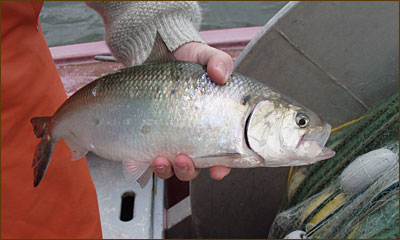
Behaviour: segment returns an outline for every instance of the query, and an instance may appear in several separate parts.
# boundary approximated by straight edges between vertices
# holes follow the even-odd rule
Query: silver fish
[[[43,177],[55,146],[60,139],[64,139],[72,152],[72,160],[80,159],[90,151],[106,159],[123,162],[124,175],[139,182],[142,187],[146,185],[152,174],[151,161],[158,156],[164,156],[172,160],[177,154],[186,154],[192,158],[197,169],[220,165],[235,168],[270,167],[306,165],[335,156],[335,152],[324,146],[330,134],[331,126],[308,109],[293,104],[261,82],[236,73],[232,74],[228,82],[223,85],[214,84],[208,77],[205,66],[187,62],[173,61],[161,63],[151,63],[119,70],[95,80],[79,90],[63,103],[52,117],[36,117],[31,120],[36,136],[42,139],[36,149],[33,163],[34,171],[34,186],[38,185]]]
[[[217,165],[238,168],[290,166],[310,164],[333,156],[334,152],[324,146],[329,136],[331,127],[314,113],[302,107],[294,105],[285,100],[276,92],[256,80],[234,73],[225,85],[217,85],[210,80],[203,66],[193,63],[176,61],[163,63],[141,65],[120,70],[97,79],[73,94],[56,112],[52,117],[38,117],[31,119],[36,135],[42,139],[36,150],[33,166],[35,178],[34,185],[38,185],[44,174],[56,143],[63,138],[73,152],[73,160],[81,158],[89,151],[109,160],[122,161],[126,174],[144,186],[151,175],[151,161],[159,155],[172,159],[178,154],[186,154],[192,158],[196,167],[205,168]]]

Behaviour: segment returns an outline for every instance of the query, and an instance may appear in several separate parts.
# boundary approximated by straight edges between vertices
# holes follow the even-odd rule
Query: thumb
[[[201,43],[192,42],[184,45],[177,49],[174,54],[177,59],[179,60],[195,62],[203,65],[207,65],[207,71],[211,79],[218,84],[222,84],[226,82],[229,78],[232,73],[233,69],[233,61],[230,55],[222,51],[217,49]]]
[[[232,73],[233,69],[233,61],[231,57],[227,54],[223,52],[225,54],[217,54],[206,56],[209,57],[207,63],[207,71],[210,78],[215,82],[219,84],[222,84],[228,81],[229,78]]]

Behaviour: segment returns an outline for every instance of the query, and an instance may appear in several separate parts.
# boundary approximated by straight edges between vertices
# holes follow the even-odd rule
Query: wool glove
[[[196,2],[154,1],[150,2],[146,1],[142,2],[134,1],[116,1],[93,2],[89,1],[85,3],[99,13],[102,17],[105,25],[106,33],[106,43],[117,60],[126,66],[130,66],[142,64],[146,59],[150,53],[157,33],[158,32],[168,48],[172,52],[186,43],[191,42],[197,42],[204,43],[198,32],[201,20],[201,13],[200,8]]]

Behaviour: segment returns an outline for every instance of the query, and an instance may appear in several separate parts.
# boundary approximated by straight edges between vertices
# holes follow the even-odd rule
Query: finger
[[[226,167],[220,166],[214,166],[216,167],[211,167],[209,171],[210,171],[210,177],[216,180],[221,180],[227,175],[230,173],[231,169]]]
[[[174,52],[175,57],[180,60],[187,61],[195,62],[203,65],[207,65],[207,71],[211,79],[218,84],[222,84],[226,82],[229,78],[232,73],[233,69],[233,60],[230,55],[222,51],[204,44],[195,42],[191,42],[185,44],[179,48]]]
[[[153,160],[152,165],[153,170],[156,176],[163,179],[167,179],[171,177],[173,174],[172,166],[171,166],[170,162],[167,158],[158,156],[160,157],[157,157]]]
[[[199,173],[199,169],[195,169],[192,159],[185,155],[178,155],[174,160],[172,164],[174,169],[175,174],[177,178],[183,181],[189,181],[195,178]]]
[[[228,81],[229,78],[232,73],[233,69],[233,61],[230,55],[224,52],[206,45],[203,45],[202,48],[198,50],[198,61],[200,64],[207,65],[207,71],[211,79],[218,84],[222,84]]]
[[[212,81],[213,81],[219,84],[223,84],[227,82],[229,79],[232,73],[233,69],[233,61],[231,57],[227,54],[223,52],[222,53],[214,55],[212,55],[207,63],[207,70],[208,74]]]

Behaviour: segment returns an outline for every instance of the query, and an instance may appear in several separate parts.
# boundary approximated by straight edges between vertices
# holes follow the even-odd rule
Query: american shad
[[[80,159],[90,151],[106,159],[123,162],[124,173],[130,178],[139,182],[142,187],[146,185],[152,174],[151,161],[158,156],[164,156],[172,160],[177,154],[186,154],[192,158],[197,169],[220,165],[236,168],[271,167],[305,165],[333,157],[336,152],[324,147],[330,134],[331,126],[310,110],[294,104],[261,82],[234,72],[226,84],[218,85],[211,81],[206,72],[206,67],[195,63],[168,60],[163,62],[149,63],[119,70],[99,78],[80,89],[63,103],[52,117],[35,117],[31,120],[36,136],[42,139],[36,149],[33,162],[34,174],[34,187],[39,184],[45,173],[53,151],[58,141],[63,138],[72,152],[72,160]]]

